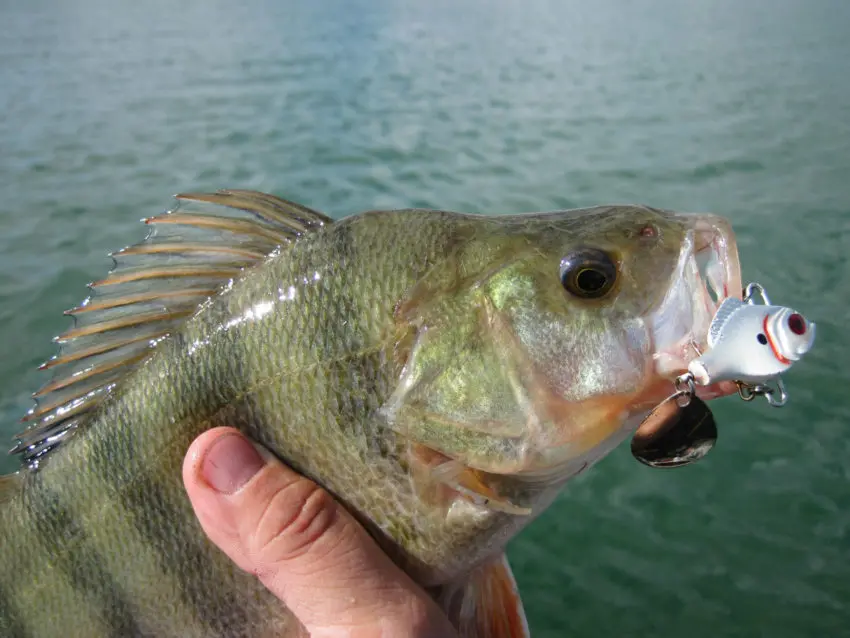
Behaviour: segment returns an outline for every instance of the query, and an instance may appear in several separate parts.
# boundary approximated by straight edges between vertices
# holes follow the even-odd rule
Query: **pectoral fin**
[[[499,484],[503,477],[471,468],[461,463],[423,445],[412,445],[410,451],[409,461],[414,481],[419,491],[420,498],[437,507],[448,509],[456,499],[461,498],[487,509],[520,516],[532,515],[532,508],[513,501],[511,497],[501,491],[505,487]]]
[[[461,638],[529,638],[530,634],[521,599],[506,556],[503,554],[494,560],[481,566],[472,572],[467,580],[462,583],[445,587],[437,597],[437,601],[457,629]]]
[[[530,515],[533,510],[529,507],[524,507],[513,503],[505,496],[499,493],[495,487],[487,481],[485,473],[468,467],[457,461],[447,460],[446,462],[434,468],[431,473],[432,479],[439,481],[471,501],[481,506],[494,510],[516,515]]]

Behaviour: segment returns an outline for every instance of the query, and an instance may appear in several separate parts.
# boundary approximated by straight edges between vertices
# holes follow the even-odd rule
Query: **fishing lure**
[[[675,392],[653,409],[642,423],[632,441],[632,453],[639,461],[654,467],[676,467],[692,463],[700,459],[711,450],[717,440],[717,431],[713,416],[707,405],[696,396],[696,385],[706,386],[725,381],[736,382],[742,400],[751,401],[757,396],[764,396],[770,405],[778,408],[786,404],[788,396],[781,375],[813,347],[817,326],[794,309],[772,305],[763,286],[751,282],[744,291],[743,299],[727,298],[719,306],[710,324],[707,341],[708,349],[690,362],[687,371],[675,380]],[[756,292],[761,298],[761,303],[756,302]]]
[[[728,298],[721,303],[710,325],[707,342],[710,350],[689,363],[688,374],[698,384],[704,386],[722,381],[735,381],[743,392],[742,397],[747,399],[760,394],[765,396],[770,404],[779,407],[787,401],[787,395],[780,375],[810,350],[815,340],[816,325],[791,308],[771,305],[763,287],[755,283],[747,285],[743,300]],[[773,380],[776,384],[779,396],[767,385]],[[764,303],[756,303],[754,295],[757,290]]]

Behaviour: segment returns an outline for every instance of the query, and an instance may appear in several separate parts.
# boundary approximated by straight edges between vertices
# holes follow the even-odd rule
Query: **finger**
[[[272,592],[276,594],[310,631],[317,634],[330,626],[365,627],[379,620],[389,627],[431,627],[441,615],[430,598],[393,564],[349,513],[318,485],[288,468],[266,451],[254,446],[233,428],[216,428],[200,436],[191,446],[183,468],[184,483],[199,520],[209,538],[243,569],[255,574]]]

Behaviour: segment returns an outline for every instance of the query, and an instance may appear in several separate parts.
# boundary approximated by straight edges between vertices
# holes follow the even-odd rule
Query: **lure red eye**
[[[797,313],[793,313],[788,317],[787,321],[789,329],[796,335],[801,335],[805,334],[806,330],[805,320],[801,315]]]

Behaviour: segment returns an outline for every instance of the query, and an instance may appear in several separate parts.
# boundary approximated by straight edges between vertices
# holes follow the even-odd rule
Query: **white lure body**
[[[720,305],[710,325],[707,343],[709,348],[706,353],[690,362],[688,369],[698,384],[707,385],[723,381],[740,381],[752,384],[764,383],[777,377],[809,351],[814,342],[816,325],[808,321],[799,313],[786,307],[748,303],[736,298],[727,298]]]

